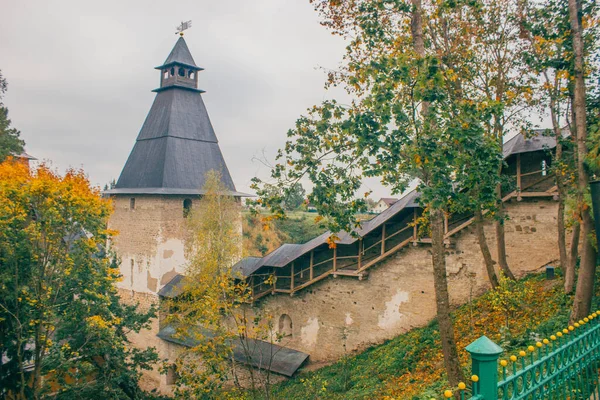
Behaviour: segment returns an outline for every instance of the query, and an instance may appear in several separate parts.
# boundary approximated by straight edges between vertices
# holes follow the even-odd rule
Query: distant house
[[[317,212],[317,210],[315,206],[313,206],[315,205],[309,202],[306,206],[306,210],[309,212]]]
[[[398,201],[398,199],[396,198],[381,198],[372,210],[372,212],[376,213],[380,213],[384,211]]]
[[[34,157],[23,151],[22,153],[18,154],[13,154],[13,156],[16,160],[25,165],[28,167],[30,166],[30,161],[34,161],[38,159]]]

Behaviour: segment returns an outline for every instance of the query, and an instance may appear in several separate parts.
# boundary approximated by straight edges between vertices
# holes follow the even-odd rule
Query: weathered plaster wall
[[[292,318],[292,336],[284,339],[286,346],[309,353],[311,361],[327,361],[337,358],[344,353],[342,336],[346,336],[347,349],[353,351],[389,339],[414,327],[426,325],[435,315],[435,302],[430,249],[429,245],[409,246],[371,269],[368,280],[362,281],[348,277],[329,278],[300,292],[294,296],[279,294],[263,298],[258,305],[274,316],[276,321],[285,313]],[[506,232],[508,260],[514,273],[520,275],[537,270],[558,258],[556,222],[557,203],[550,200],[526,200],[519,202],[513,201],[506,204],[510,220],[506,222]],[[456,305],[464,302],[488,288],[487,278],[473,227],[469,227],[454,237],[455,247],[447,249],[447,265],[451,302]],[[495,251],[495,228],[490,224],[485,228],[490,248]]]
[[[183,272],[186,259],[185,244],[185,220],[183,216],[183,200],[190,197],[178,196],[155,196],[141,195],[133,196],[119,195],[113,197],[114,205],[114,212],[109,223],[109,228],[116,230],[120,233],[114,238],[113,245],[121,260],[120,269],[124,279],[119,283],[119,288],[132,290],[139,293],[155,293],[173,278],[175,274]],[[135,209],[130,208],[130,198],[135,198]],[[192,207],[198,204],[199,198],[192,198]]]

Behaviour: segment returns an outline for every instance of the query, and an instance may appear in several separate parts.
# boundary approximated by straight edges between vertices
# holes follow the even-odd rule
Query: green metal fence
[[[600,400],[600,394],[598,389],[600,360],[600,310],[551,336],[505,359],[499,359],[503,352],[502,348],[484,336],[467,346],[466,350],[471,354],[473,375],[469,387],[463,383],[459,384],[459,397],[463,400],[490,400],[585,399]],[[448,389],[444,394],[448,399],[456,394]]]

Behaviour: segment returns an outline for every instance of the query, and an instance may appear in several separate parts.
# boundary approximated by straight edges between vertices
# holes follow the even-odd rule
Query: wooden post
[[[414,208],[414,214],[413,221],[414,225],[413,230],[413,244],[417,245],[416,244],[418,235],[417,215],[417,208]]]
[[[309,277],[311,281],[313,280],[314,276],[313,265],[314,267],[314,250],[310,252]]]
[[[521,199],[521,186],[522,188],[521,179],[521,154],[517,154],[516,157],[517,157],[516,164],[516,169],[517,189],[517,200],[520,201]]]
[[[357,269],[359,269],[360,271],[362,264],[362,247],[364,246],[363,243],[362,239],[359,239],[358,244],[358,265]]]
[[[272,272],[272,278],[273,276],[272,282],[273,280],[272,287],[272,292],[273,296],[275,294],[276,286],[276,275],[277,277],[276,269],[273,269]]]
[[[386,226],[385,222],[382,226],[382,232],[381,249],[381,254],[382,256],[385,252],[385,238],[386,230]]]
[[[337,268],[337,248],[336,246],[333,250],[333,272],[336,272]]]
[[[291,267],[291,276],[290,291],[293,291],[294,289],[294,282],[295,278],[294,273],[294,262],[292,262]]]

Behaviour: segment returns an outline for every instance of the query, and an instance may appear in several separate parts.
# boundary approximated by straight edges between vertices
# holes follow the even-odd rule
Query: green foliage
[[[502,312],[506,318],[506,328],[510,330],[509,322],[514,313],[526,305],[526,300],[530,298],[533,292],[523,281],[509,279],[501,271],[498,277],[499,281],[499,285],[495,289],[491,290],[489,296],[492,309]]]
[[[283,239],[285,243],[303,244],[325,232],[326,228],[324,221],[314,217],[314,214],[297,212],[297,213],[290,214],[284,219],[280,219],[273,222],[277,230],[283,234]]]
[[[285,190],[284,197],[284,206],[286,210],[290,211],[298,209],[305,201],[306,192],[300,182],[295,182],[297,183],[291,185]]]
[[[100,398],[122,398],[139,399],[147,397],[137,385],[141,369],[150,369],[158,359],[154,349],[136,349],[128,340],[128,334],[146,328],[155,313],[153,308],[141,314],[134,307],[121,304],[115,284],[120,278],[118,266],[106,245],[112,234],[106,227],[111,208],[109,200],[102,199],[98,190],[91,188],[83,171],[70,170],[62,177],[43,164],[34,173],[18,162],[6,161],[0,165],[0,311],[0,354],[9,361],[0,366],[0,394],[11,392],[22,398],[40,398],[53,392],[53,398],[63,399]]]
[[[4,105],[2,101],[7,89],[7,82],[0,69],[0,162],[4,161],[6,157],[12,154],[21,154],[23,151],[24,141],[19,138],[20,132],[11,126],[11,122],[8,116],[8,110]]]

